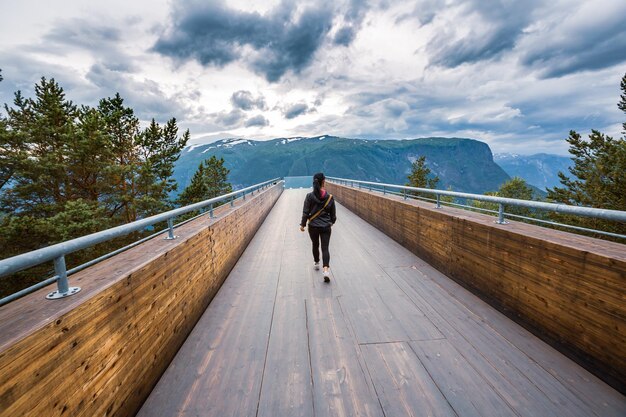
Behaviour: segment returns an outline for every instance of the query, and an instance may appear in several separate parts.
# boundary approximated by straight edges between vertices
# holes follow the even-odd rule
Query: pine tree
[[[172,117],[162,128],[153,118],[150,124],[139,136],[139,144],[141,166],[139,183],[140,201],[143,215],[155,214],[171,207],[168,200],[169,193],[174,191],[178,188],[175,180],[171,178],[174,170],[174,165],[184,147],[189,139],[189,133],[188,129],[181,137],[178,137],[178,129],[176,119]]]
[[[112,193],[106,197],[103,201],[113,216],[121,216],[124,222],[131,222],[137,219],[136,201],[138,192],[137,187],[137,178],[140,167],[137,145],[140,128],[140,124],[132,109],[124,106],[122,97],[118,93],[112,98],[101,99],[98,106],[98,110],[101,114],[104,121],[104,131],[110,144],[113,157],[113,163],[111,167],[112,182]]]
[[[14,109],[7,108],[8,116],[8,128],[14,132],[13,139],[17,146],[12,162],[14,170],[11,178],[12,184],[11,188],[5,192],[0,200],[5,209],[38,216],[48,217],[54,215],[72,196],[72,189],[67,170],[66,150],[70,138],[73,134],[74,125],[73,121],[77,114],[77,110],[73,103],[66,100],[63,90],[53,79],[49,80],[42,78],[40,84],[35,86],[35,99],[24,100],[19,92],[15,94]]]
[[[175,119],[171,119],[162,128],[154,120],[146,130],[140,131],[139,122],[131,108],[125,106],[119,94],[111,98],[101,100],[97,108],[83,106],[79,108],[66,98],[63,90],[55,81],[43,78],[35,87],[35,98],[25,98],[17,91],[12,106],[5,105],[6,117],[0,114],[0,227],[4,231],[0,236],[0,257],[4,258],[128,222],[170,206],[169,193],[176,189],[176,183],[172,178],[174,164],[189,138],[189,131],[179,137]],[[49,275],[50,265],[43,265],[0,281],[0,295],[16,291]],[[67,256],[68,267],[98,256],[139,237],[142,233],[130,236]]]
[[[575,164],[569,169],[570,177],[559,171],[559,176],[562,187],[556,187],[547,190],[549,200],[566,204],[626,211],[626,123],[624,123],[624,136],[619,139],[614,139],[594,129],[586,141],[578,133],[572,130],[567,141],[570,146],[569,151]],[[619,223],[602,220],[552,214],[553,219],[586,227],[619,233],[626,234],[626,225]],[[617,107],[626,113],[626,73],[621,82],[622,95]]]
[[[439,176],[431,176],[431,170],[426,167],[426,160],[425,156],[421,156],[413,162],[411,172],[408,177],[408,181],[405,185],[418,188],[428,188],[435,189],[439,180]],[[411,195],[426,197],[424,198],[433,198],[433,195],[425,193],[419,193],[415,192]]]
[[[625,73],[620,84],[620,88],[622,89],[622,95],[621,93],[619,97],[620,99],[618,104],[617,102],[617,108],[624,112],[626,115],[626,73]],[[622,125],[622,135],[625,135],[621,138],[626,140],[626,120]]]
[[[227,178],[230,172],[224,165],[225,162],[223,158],[218,159],[214,156],[210,156],[212,157],[204,162],[206,168],[204,168],[207,187],[208,189],[206,198],[212,198],[232,192],[232,187]]]
[[[9,118],[1,117],[0,140],[0,179],[0,191],[9,183],[21,165],[28,160],[26,127],[31,119],[30,113],[26,106],[28,106],[20,91],[16,91],[14,101],[15,109],[9,108],[5,103],[4,107]]]
[[[223,195],[232,192],[232,187],[227,178],[230,171],[224,166],[225,162],[223,158],[217,159],[214,155],[200,164],[190,183],[180,195],[178,201],[181,206],[187,205]]]
[[[98,107],[104,121],[105,131],[108,136],[114,163],[112,169],[113,193],[105,200],[115,216],[119,214],[128,222],[166,210],[171,207],[169,200],[169,194],[178,188],[172,177],[175,162],[189,139],[189,130],[179,137],[176,119],[171,119],[162,127],[153,119],[146,129],[140,130],[139,121],[131,108],[125,106],[119,93],[112,98],[101,100]]]
[[[114,179],[110,169],[114,163],[112,146],[105,132],[105,122],[100,112],[96,109],[84,106],[79,111],[76,124],[75,134],[71,137],[68,146],[68,170],[75,198],[86,200],[99,204],[104,198],[112,193],[112,184]]]
[[[411,172],[408,177],[409,182],[406,184],[409,186],[419,188],[429,188],[434,189],[439,181],[439,179],[437,176],[433,177],[430,176],[431,170],[426,167],[425,156],[422,156],[413,162]]]
[[[208,193],[208,188],[206,182],[204,171],[204,163],[200,163],[197,170],[194,174],[190,183],[179,196],[177,201],[180,206],[185,206],[205,200]]]
[[[10,154],[14,152],[15,147],[12,142],[10,133],[8,127],[8,120],[0,114],[0,191],[10,180],[13,174],[14,168],[11,164],[12,159]],[[0,70],[0,82],[2,80],[1,69]]]
[[[588,141],[583,140],[577,132],[571,131],[567,141],[570,145],[570,152],[574,164],[570,169],[571,178],[559,171],[559,176],[562,187],[555,187],[548,190],[548,200],[566,204],[626,211],[626,138],[614,139],[598,131],[593,130]],[[586,227],[619,233],[626,234],[626,226],[618,223],[595,219],[553,214],[553,219]]]

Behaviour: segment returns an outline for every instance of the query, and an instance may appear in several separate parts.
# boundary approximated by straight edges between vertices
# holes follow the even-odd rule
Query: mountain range
[[[405,184],[413,161],[425,155],[427,167],[440,178],[437,188],[444,189],[450,187],[454,190],[476,193],[496,190],[511,177],[493,160],[492,152],[487,144],[473,139],[434,137],[404,140],[372,140],[352,139],[323,135],[324,136],[281,138],[261,141],[246,139],[227,139],[207,144],[189,146],[183,150],[175,168],[174,177],[178,181],[180,191],[188,184],[201,161],[214,155],[225,160],[225,166],[230,170],[229,179],[234,188],[241,188],[274,177],[311,175],[320,171],[330,176],[398,184]]]
[[[528,183],[542,190],[557,186],[561,186],[558,176],[559,171],[567,175],[569,174],[568,168],[574,165],[570,157],[543,153],[531,155],[520,155],[507,153],[505,154],[494,154],[494,161],[506,171],[511,177],[516,176],[523,178]]]

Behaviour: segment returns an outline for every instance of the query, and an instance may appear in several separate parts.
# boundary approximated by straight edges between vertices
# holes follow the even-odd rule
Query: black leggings
[[[312,250],[314,262],[319,262],[319,245],[321,239],[321,243],[323,262],[323,267],[329,267],[330,256],[329,251],[329,244],[331,233],[331,227],[323,228],[309,226],[308,229],[309,234],[312,241]]]

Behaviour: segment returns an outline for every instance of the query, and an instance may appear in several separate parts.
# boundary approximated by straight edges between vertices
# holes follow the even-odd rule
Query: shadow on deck
[[[297,227],[305,191],[286,189],[137,415],[141,416],[420,416],[431,415],[486,416],[626,416],[626,398],[355,215],[339,205],[331,242],[332,283],[324,284],[320,273],[313,270],[308,235]]]

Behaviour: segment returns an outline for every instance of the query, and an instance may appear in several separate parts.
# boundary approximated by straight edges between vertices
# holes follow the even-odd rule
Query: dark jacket
[[[313,192],[307,194],[304,203],[302,219],[300,225],[304,227],[307,223],[308,218],[315,214],[323,207],[330,195],[328,192],[323,200],[318,199]],[[336,211],[334,197],[333,198],[323,211],[314,219],[310,222],[309,226],[324,228],[332,226],[336,220]]]

